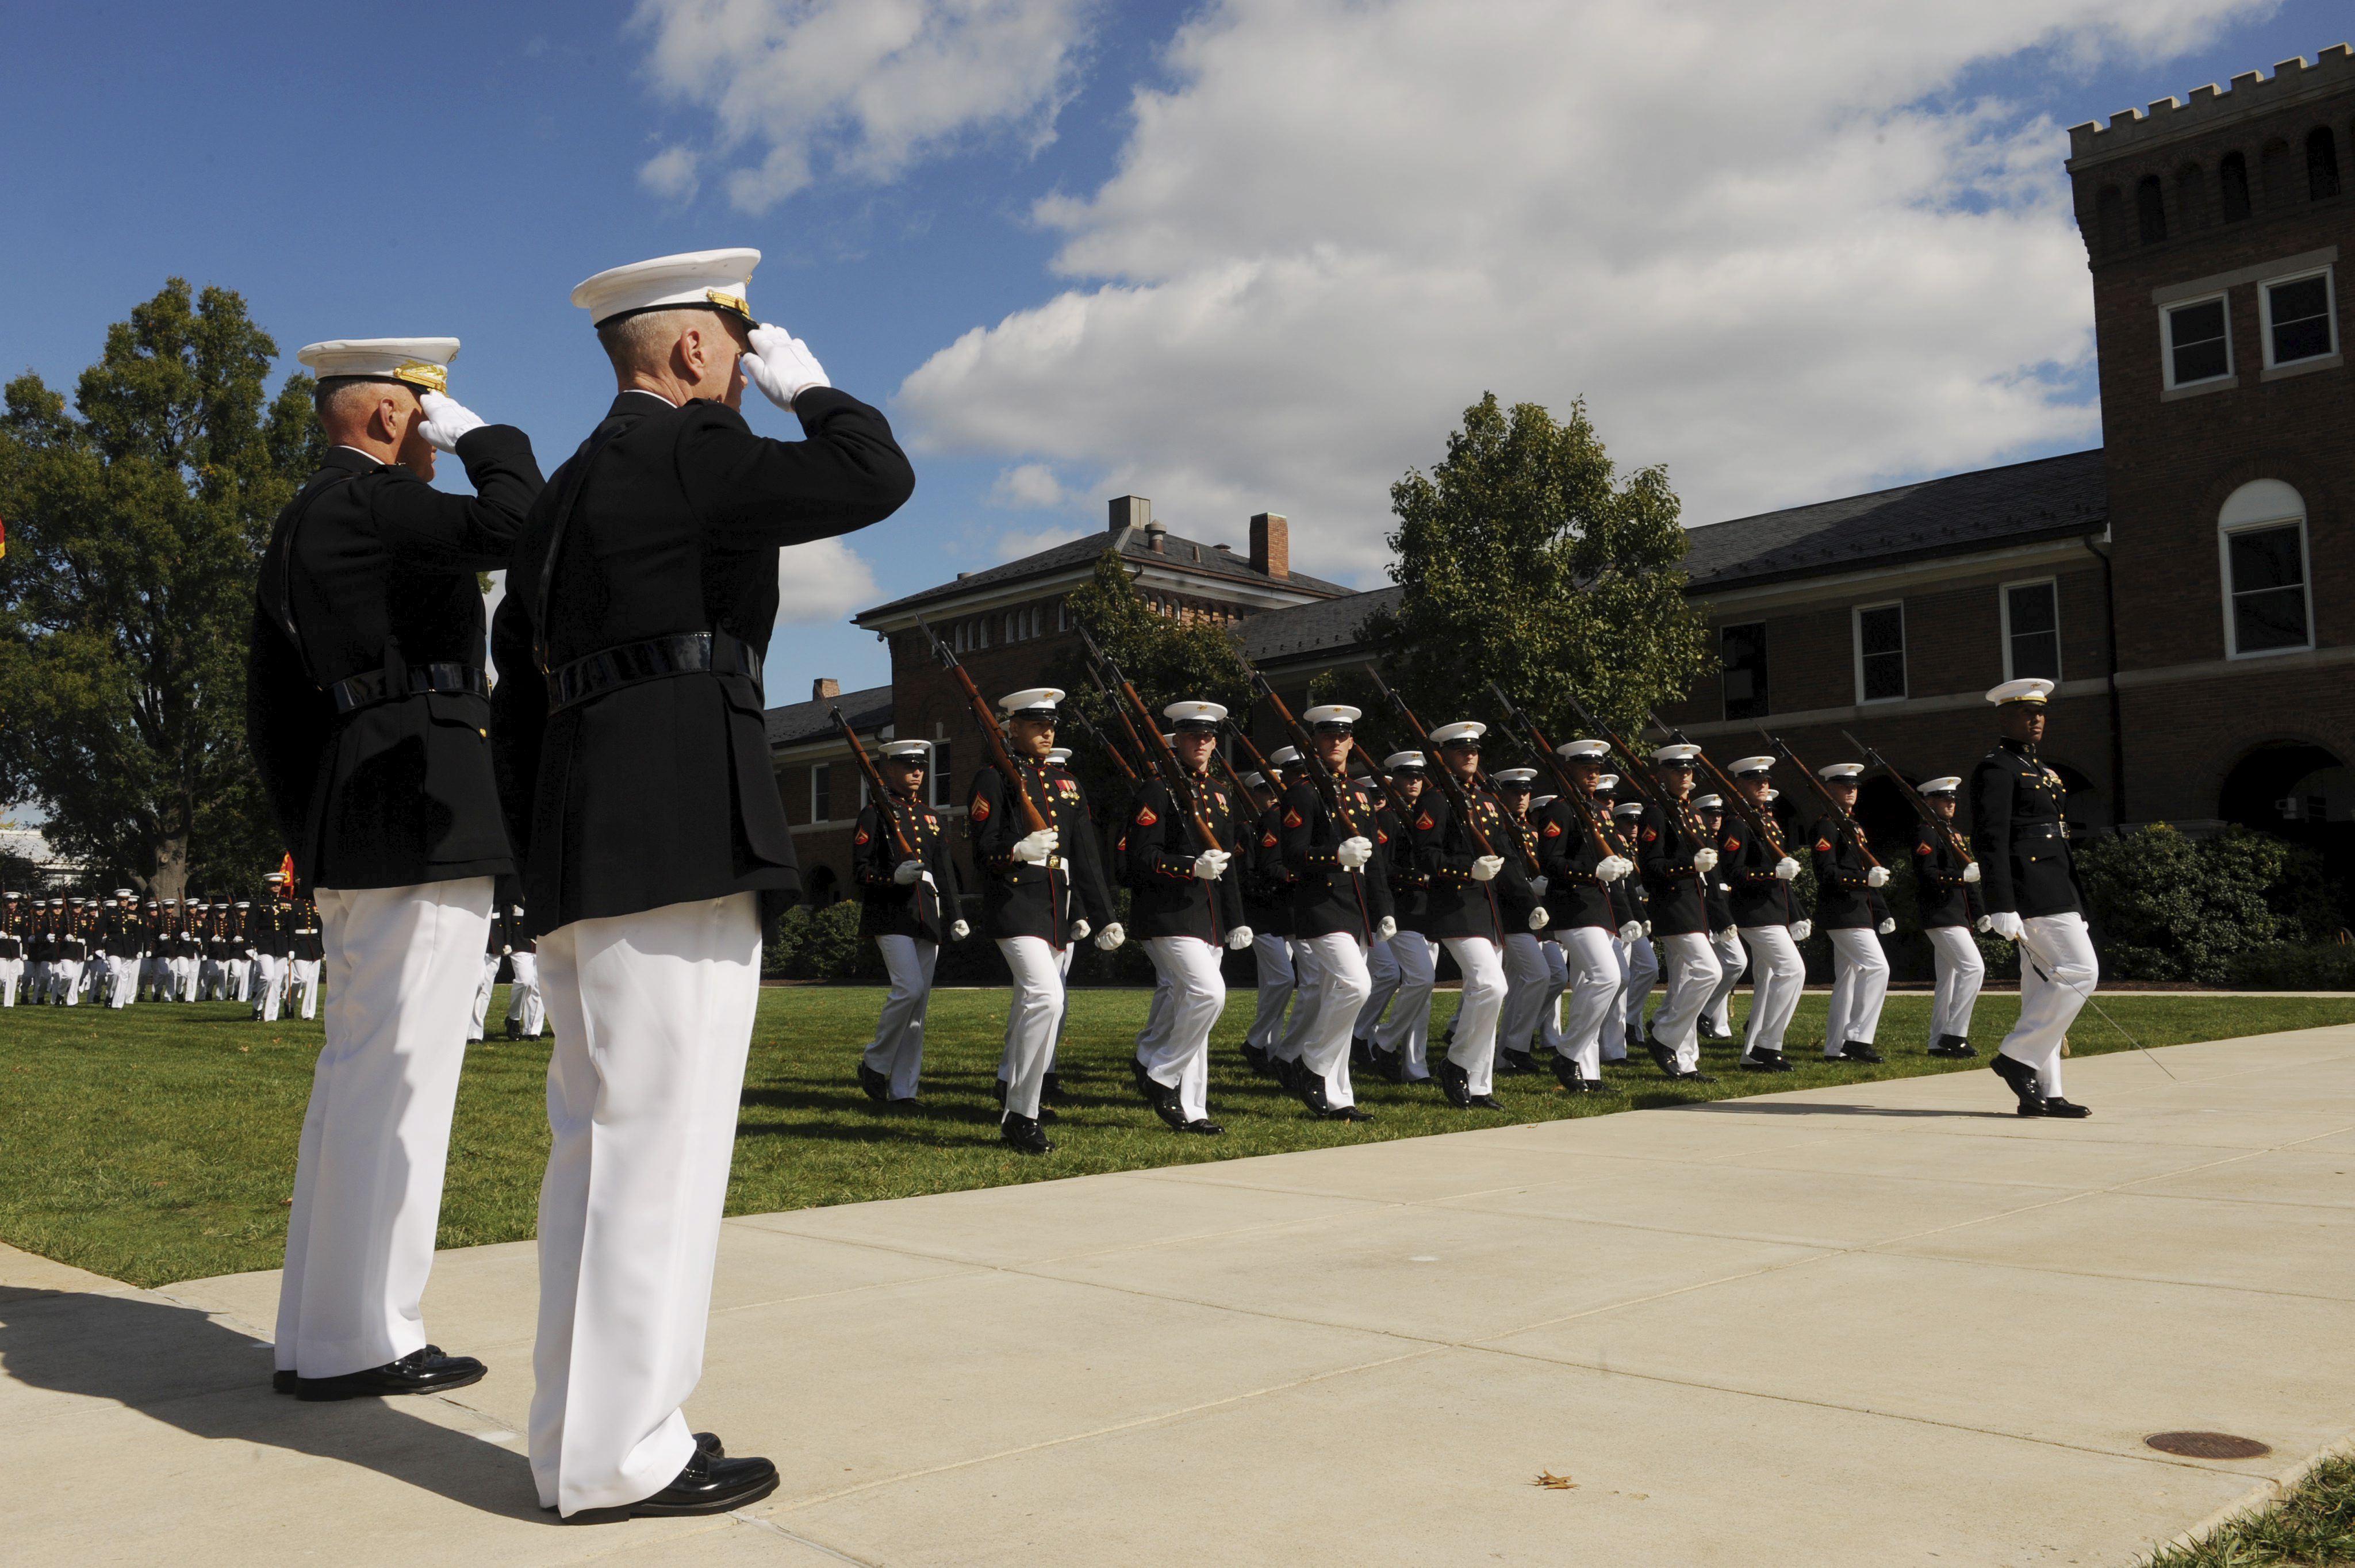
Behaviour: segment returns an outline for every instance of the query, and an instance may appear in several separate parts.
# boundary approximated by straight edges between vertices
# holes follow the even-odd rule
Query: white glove
[[[1960,880],[1966,884],[1975,884],[1980,882],[1982,878],[1982,869],[1979,863],[1975,861],[1966,866]]]
[[[1633,862],[1614,854],[1605,857],[1598,862],[1594,873],[1598,881],[1606,884],[1614,883],[1629,874],[1633,869]]]
[[[511,955],[514,950],[511,945],[503,945],[501,952],[502,956]]]
[[[1541,931],[1547,929],[1550,923],[1550,912],[1544,908],[1540,906],[1532,910],[1528,919],[1529,929],[1532,931]]]
[[[1794,923],[1790,928],[1794,942],[1805,942],[1812,935],[1812,922],[1808,920],[1801,920]]]
[[[1255,939],[1255,933],[1247,925],[1240,925],[1231,929],[1226,940],[1226,947],[1231,951],[1241,952],[1252,946]]]
[[[1975,929],[1978,932],[1984,933],[1990,933],[1992,929],[1992,920],[1990,916],[1983,914],[1975,922]]]
[[[1029,833],[1017,842],[1012,852],[1015,859],[1032,864],[1041,864],[1053,856],[1059,845],[1059,832],[1050,828]]]
[[[1195,860],[1192,868],[1195,878],[1201,880],[1216,880],[1222,877],[1231,857],[1230,852],[1215,849],[1202,851]]]
[[[1703,848],[1695,852],[1693,859],[1693,866],[1696,870],[1704,874],[1714,869],[1719,862],[1719,852],[1712,848]]]
[[[1360,869],[1369,861],[1373,848],[1371,841],[1362,837],[1355,836],[1341,841],[1335,848],[1336,862],[1346,869],[1353,870]]]
[[[1116,922],[1109,924],[1094,936],[1094,944],[1098,950],[1107,952],[1114,951],[1122,945],[1125,939],[1124,927]]]
[[[437,392],[427,390],[420,392],[420,403],[426,417],[418,432],[437,451],[453,453],[456,443],[463,436],[484,426],[485,421],[454,400]]]
[[[1653,934],[1654,926],[1651,921],[1647,920],[1641,923],[1642,933],[1645,938],[1649,939]]]
[[[1074,943],[1086,939],[1092,929],[1090,923],[1082,918],[1075,921],[1071,924],[1069,940]]]
[[[913,884],[922,877],[924,870],[922,861],[915,859],[909,859],[897,863],[892,876],[895,884],[903,886]]]
[[[970,934],[970,925],[961,918],[952,923],[950,930],[950,937],[953,942],[960,942],[966,939]]]
[[[1638,923],[1631,921],[1621,925],[1618,930],[1620,940],[1632,942],[1641,937],[1643,933],[1642,925]]]
[[[2017,912],[1992,912],[1987,917],[1987,928],[1992,933],[2003,939],[2017,942],[2024,936],[2024,923]]]
[[[1869,888],[1878,889],[1885,885],[1889,879],[1887,870],[1884,867],[1875,866],[1868,870],[1866,881]]]
[[[1504,862],[1501,857],[1491,855],[1476,858],[1469,873],[1474,881],[1485,883],[1494,879],[1502,869]]]
[[[1894,934],[1896,928],[1896,923],[1892,918],[1883,918],[1876,926],[1877,934],[1883,935]]]
[[[1377,939],[1387,942],[1396,935],[1398,927],[1393,917],[1384,916],[1377,923],[1374,933]]]
[[[779,326],[764,324],[750,329],[751,350],[739,360],[745,375],[771,401],[783,409],[792,410],[799,394],[814,387],[831,387],[826,373],[804,343]]]
[[[1777,861],[1774,869],[1775,878],[1787,881],[1795,878],[1799,869],[1799,863],[1793,858],[1785,856]]]
[[[1534,876],[1529,879],[1529,886],[1533,896],[1540,898],[1545,896],[1550,888],[1550,879],[1543,876]]]

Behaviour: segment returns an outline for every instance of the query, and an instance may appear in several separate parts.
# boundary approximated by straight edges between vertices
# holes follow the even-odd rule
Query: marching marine
[[[1795,1071],[1785,1053],[1785,1036],[1805,987],[1805,963],[1796,943],[1804,937],[1790,886],[1801,867],[1785,847],[1772,802],[1771,772],[1776,758],[1762,754],[1737,759],[1729,770],[1758,826],[1741,820],[1728,820],[1720,830],[1721,868],[1730,883],[1730,910],[1753,976],[1753,995],[1740,1066],[1750,1072],[1779,1072]]]
[[[1985,915],[1977,896],[1983,870],[1970,857],[1954,826],[1960,776],[1946,776],[1924,782],[1918,791],[1938,820],[1919,824],[1913,847],[1920,924],[1934,949],[1935,979],[1928,1056],[1964,1059],[1977,1054],[1968,1039],[1972,1016],[1986,971],[1974,933]]]
[[[1551,990],[1552,970],[1544,950],[1551,916],[1542,901],[1550,890],[1538,859],[1538,829],[1529,813],[1537,769],[1518,766],[1488,775],[1505,823],[1499,848],[1522,874],[1496,884],[1505,933],[1502,958],[1507,990],[1498,1015],[1495,1072],[1511,1076],[1537,1072],[1532,1051],[1541,1014]]]
[[[1375,799],[1347,770],[1359,709],[1332,703],[1312,708],[1303,716],[1316,755],[1301,759],[1303,777],[1290,786],[1282,802],[1279,838],[1284,869],[1294,880],[1292,907],[1295,953],[1306,953],[1294,1009],[1299,1041],[1289,1084],[1312,1113],[1324,1119],[1355,1122],[1372,1118],[1356,1106],[1349,1069],[1351,1030],[1372,985],[1365,964],[1368,943],[1394,935],[1387,864],[1376,838]]]
[[[1427,938],[1449,953],[1463,977],[1457,1009],[1446,1036],[1446,1052],[1429,1065],[1445,1097],[1459,1108],[1501,1109],[1493,1093],[1497,1041],[1508,985],[1503,956],[1515,907],[1536,904],[1500,802],[1480,784],[1485,723],[1462,720],[1438,726],[1428,736],[1451,783],[1423,792],[1409,842],[1426,885],[1423,926]]]
[[[1646,804],[1636,819],[1637,856],[1650,905],[1651,938],[1667,982],[1663,997],[1647,1028],[1644,1044],[1661,1072],[1669,1078],[1696,1083],[1713,1082],[1712,1076],[1700,1071],[1698,1031],[1700,1015],[1722,976],[1710,935],[1707,888],[1720,855],[1690,802],[1700,747],[1679,741],[1656,749],[1651,757],[1663,804]]]
[[[1884,1060],[1873,1043],[1888,986],[1891,967],[1876,934],[1883,915],[1873,896],[1888,880],[1887,869],[1872,860],[1853,815],[1863,763],[1838,762],[1817,770],[1834,807],[1812,827],[1813,868],[1819,884],[1814,925],[1827,934],[1835,957],[1835,980],[1830,998],[1823,1055],[1826,1060],[1876,1064]]]
[[[919,1104],[925,1025],[938,953],[944,944],[968,935],[954,858],[943,822],[922,795],[932,761],[932,742],[914,738],[884,743],[878,766],[889,794],[862,806],[852,839],[851,875],[862,896],[860,932],[876,942],[890,983],[875,1035],[863,1051],[857,1075],[862,1090],[875,1103],[911,1111]]]
[[[1553,938],[1561,946],[1569,971],[1568,1007],[1551,1066],[1558,1081],[1572,1093],[1609,1093],[1600,1071],[1606,1047],[1624,1047],[1618,1002],[1624,981],[1623,959],[1615,946],[1621,922],[1612,897],[1614,890],[1635,868],[1607,832],[1609,805],[1595,795],[1607,743],[1582,738],[1556,747],[1572,792],[1560,795],[1545,808],[1539,828],[1540,868],[1546,878]]]
[[[1434,878],[1413,849],[1416,825],[1425,808],[1430,784],[1426,754],[1417,750],[1393,753],[1382,763],[1391,793],[1376,815],[1380,835],[1396,851],[1388,857],[1395,932],[1387,944],[1397,971],[1397,986],[1386,1016],[1370,1036],[1369,1059],[1372,1068],[1399,1083],[1423,1083],[1432,1077],[1427,1056],[1438,947],[1431,931],[1431,891]]]

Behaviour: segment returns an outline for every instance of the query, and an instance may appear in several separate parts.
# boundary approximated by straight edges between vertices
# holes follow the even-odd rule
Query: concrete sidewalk
[[[2132,1052],[2071,1062],[2070,1093],[2096,1111],[2078,1124],[2020,1121],[1985,1072],[733,1221],[724,1234],[706,1376],[689,1415],[783,1468],[783,1488],[747,1517],[561,1528],[536,1510],[522,1454],[536,1280],[528,1243],[444,1253],[428,1306],[435,1339],[490,1361],[492,1377],[451,1399],[302,1405],[266,1392],[276,1275],[236,1275],[147,1292],[0,1250],[0,1467],[10,1563],[1026,1563],[2113,1564],[2253,1497],[2355,1429],[2355,1027],[2168,1049],[2176,1081]],[[2275,1453],[2243,1464],[2176,1459],[2144,1447],[2147,1434],[2190,1427],[2257,1437]]]

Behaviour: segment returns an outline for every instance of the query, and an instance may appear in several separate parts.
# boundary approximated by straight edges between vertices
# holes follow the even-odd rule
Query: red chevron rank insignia
[[[1544,830],[1544,836],[1548,837],[1557,837],[1561,836],[1562,830],[1561,825],[1557,822],[1549,820],[1546,825]]]
[[[990,805],[985,797],[975,796],[971,805],[970,811],[971,819],[976,823],[986,821],[990,814]]]
[[[1148,827],[1157,824],[1158,818],[1148,805],[1141,805],[1135,819],[1135,826],[1142,827]]]
[[[1417,820],[1414,826],[1418,831],[1431,831],[1434,825],[1431,815],[1426,811]]]
[[[870,842],[870,835],[863,829],[856,834],[854,841],[856,845],[863,846]]]
[[[1818,838],[1815,848],[1818,853],[1831,853],[1833,848],[1828,838]]]
[[[1914,854],[1919,855],[1929,855],[1934,853],[1934,848],[1929,842],[1917,842],[1914,848]]]
[[[1262,842],[1263,848],[1275,848],[1279,841],[1276,835],[1271,832],[1263,835]]]
[[[1284,826],[1288,828],[1298,828],[1304,825],[1304,819],[1295,809],[1288,809],[1284,819]]]
[[[1650,843],[1656,841],[1658,836],[1657,830],[1646,827],[1642,834],[1642,840],[1646,843]]]

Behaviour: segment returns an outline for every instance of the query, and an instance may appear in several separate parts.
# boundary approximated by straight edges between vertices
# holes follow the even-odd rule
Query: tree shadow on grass
[[[216,1322],[204,1312],[138,1296],[0,1286],[0,1375],[19,1385],[121,1405],[200,1438],[240,1442],[357,1465],[484,1512],[545,1522],[525,1456],[400,1411],[399,1402],[373,1399],[308,1404],[270,1391],[272,1359],[246,1333]],[[98,1473],[112,1482],[134,1480],[109,1464]],[[91,1507],[109,1506],[94,1488]]]

